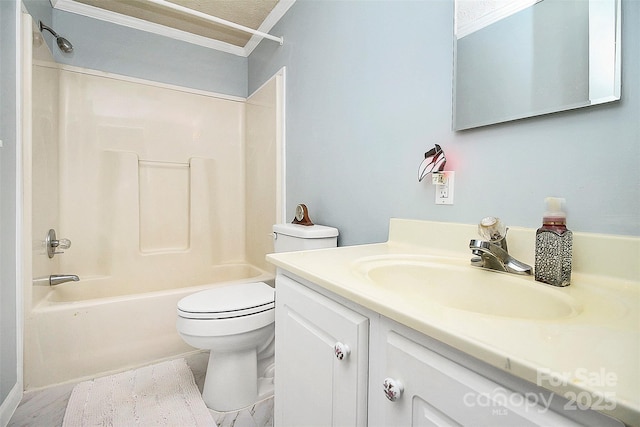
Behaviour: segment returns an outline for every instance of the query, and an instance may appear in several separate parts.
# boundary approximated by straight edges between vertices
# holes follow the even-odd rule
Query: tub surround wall
[[[34,90],[41,91],[42,103],[35,98],[33,108],[34,142],[29,191],[33,190],[33,286],[26,286],[25,351],[25,390],[133,367],[193,350],[181,340],[175,329],[176,301],[190,293],[222,284],[272,280],[273,274],[260,269],[266,252],[272,252],[271,227],[277,215],[276,160],[275,109],[276,80],[253,103],[255,119],[247,120],[245,100],[65,66],[34,59]],[[48,228],[55,228],[59,238],[70,238],[71,248],[49,260],[42,244]],[[48,287],[48,274],[79,274],[81,281]],[[252,168],[253,174],[245,177],[245,163]],[[247,143],[250,149],[245,149],[246,134],[254,135]],[[267,115],[255,111],[266,107]]]
[[[273,236],[271,232],[272,225],[283,222],[280,191],[275,191],[276,196],[274,200],[274,190],[282,187],[282,166],[278,160],[282,151],[282,141],[280,125],[281,107],[278,94],[282,89],[284,82],[284,75],[280,72],[249,97],[246,104],[246,112],[245,159],[247,184],[246,189],[246,250],[248,262],[265,270],[275,273],[275,268],[265,260],[265,254],[273,252]]]
[[[60,74],[61,101],[60,124],[60,235],[71,239],[73,246],[60,257],[61,270],[88,278],[95,276],[112,276],[131,283],[150,281],[168,282],[169,287],[182,281],[192,285],[206,283],[208,266],[244,261],[244,223],[237,218],[244,218],[244,171],[243,148],[244,103],[169,89],[80,73],[63,69]],[[173,269],[163,268],[170,263]]]
[[[25,176],[31,177],[30,185],[24,188],[32,193],[24,196],[31,201],[30,212],[25,212],[25,218],[31,218],[32,247],[31,262],[35,286],[25,287],[25,300],[27,313],[31,306],[32,298],[41,299],[48,290],[48,276],[60,273],[60,257],[49,259],[43,242],[50,228],[59,228],[59,147],[59,72],[47,44],[42,41],[37,24],[33,22],[33,45],[32,90],[35,97],[31,104],[32,120],[31,144],[25,144]]]

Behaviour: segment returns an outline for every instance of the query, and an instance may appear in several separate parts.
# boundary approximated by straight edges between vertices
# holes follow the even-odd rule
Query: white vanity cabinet
[[[368,341],[369,327],[368,318],[284,276],[278,275],[276,283],[276,341],[275,424],[279,427],[320,426],[367,426]]]
[[[507,426],[611,426],[622,427],[620,422],[593,411],[577,410],[574,405],[557,395],[479,362],[423,335],[383,318],[379,325],[379,341],[373,343],[379,350],[370,349],[372,370],[370,388],[370,426]],[[456,361],[442,355],[452,356]]]
[[[622,427],[620,422],[595,411],[581,410],[560,396],[483,362],[425,335],[303,280],[296,281],[279,273],[276,280],[276,346],[275,425],[279,427],[300,426],[369,426],[373,427],[434,426],[575,426]],[[348,346],[350,351],[341,361],[336,357],[334,347],[338,343]]]
[[[563,425],[556,420],[544,414],[545,408],[515,397],[513,392],[490,380],[468,369],[391,330],[387,336],[385,372],[387,376],[380,385],[381,393],[386,393],[385,399],[380,399],[383,412],[383,425],[422,426],[453,426],[464,425],[511,426]]]

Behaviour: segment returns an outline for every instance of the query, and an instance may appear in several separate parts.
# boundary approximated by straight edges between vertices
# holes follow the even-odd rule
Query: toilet
[[[262,282],[230,284],[195,293],[181,299],[177,305],[177,330],[186,343],[196,348],[210,350],[202,397],[207,407],[219,412],[235,411],[253,404],[266,393],[259,386],[259,377],[263,374],[264,364],[258,363],[273,356],[275,327],[275,289]],[[338,229],[320,225],[278,224],[273,226],[275,252],[282,252],[337,247]],[[273,371],[272,365],[265,370]]]

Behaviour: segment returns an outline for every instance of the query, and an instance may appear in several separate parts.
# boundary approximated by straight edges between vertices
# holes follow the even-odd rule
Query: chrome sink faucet
[[[472,239],[468,245],[475,257],[471,259],[471,265],[498,271],[526,275],[532,275],[532,267],[526,264],[521,262],[509,255],[507,245],[506,236],[508,229],[497,217],[487,217],[482,219],[478,227],[479,234],[487,240]]]

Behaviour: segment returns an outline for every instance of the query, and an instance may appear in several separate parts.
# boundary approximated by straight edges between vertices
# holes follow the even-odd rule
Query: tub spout
[[[50,286],[53,286],[72,281],[78,281],[80,280],[78,276],[76,275],[50,275],[49,278],[49,282]]]

